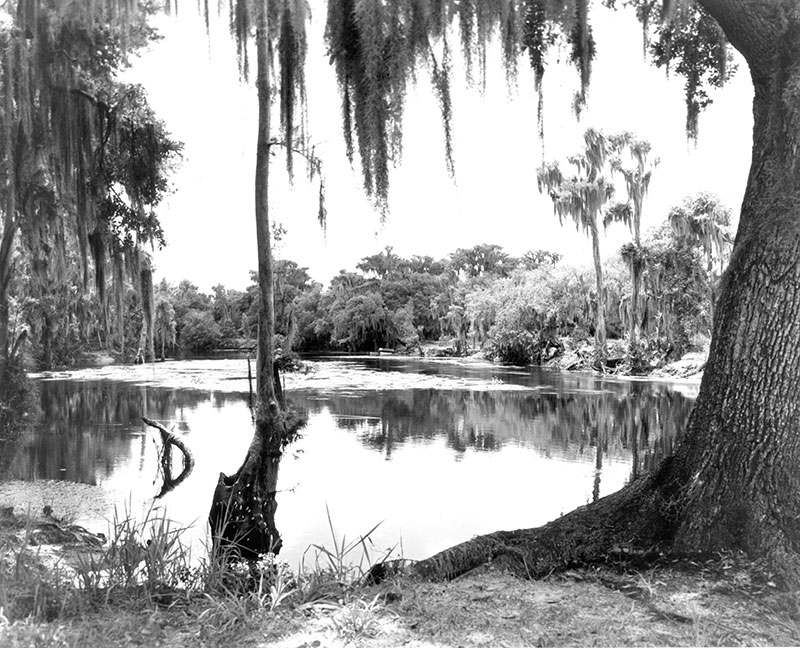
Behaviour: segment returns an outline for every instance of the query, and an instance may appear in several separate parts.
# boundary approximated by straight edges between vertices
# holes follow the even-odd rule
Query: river
[[[495,530],[536,526],[622,487],[633,473],[647,468],[683,429],[696,393],[696,385],[653,381],[607,379],[596,376],[504,367],[485,363],[379,357],[317,359],[308,363],[309,372],[286,376],[287,400],[309,416],[301,439],[289,448],[280,468],[277,523],[284,539],[283,557],[295,564],[312,543],[332,545],[327,511],[339,538],[355,539],[380,523],[370,538],[376,555],[391,547],[407,558],[422,558],[473,535]],[[100,510],[75,502],[75,521],[103,532],[114,507],[139,516],[153,504],[181,525],[193,525],[189,535],[196,544],[205,537],[205,521],[219,472],[232,473],[239,467],[252,434],[246,360],[195,360],[38,375],[43,415],[31,434],[21,440],[4,479],[69,481],[98,486],[103,500]],[[160,488],[157,435],[140,420],[143,415],[160,421],[180,435],[195,455],[196,468],[184,483],[160,500],[152,500]]]

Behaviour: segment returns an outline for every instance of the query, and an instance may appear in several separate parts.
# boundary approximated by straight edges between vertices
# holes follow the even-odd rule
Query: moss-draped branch
[[[389,170],[402,153],[402,118],[408,82],[415,80],[418,69],[427,69],[441,107],[447,167],[453,173],[451,78],[448,33],[457,34],[468,80],[476,80],[482,88],[486,77],[487,48],[499,44],[507,77],[514,81],[519,57],[525,53],[534,72],[534,84],[539,97],[538,120],[540,136],[544,128],[542,121],[543,79],[549,50],[559,44],[579,71],[580,87],[573,103],[577,114],[586,103],[596,45],[592,34],[589,0],[407,0],[395,2],[379,0],[343,0],[328,3],[326,35],[330,58],[338,78],[342,100],[342,117],[347,153],[351,163],[358,150],[365,189],[384,216],[388,210]],[[696,138],[698,113],[711,101],[707,87],[721,85],[731,73],[729,49],[721,29],[700,6],[656,0],[618,0],[621,5],[635,9],[656,64],[669,65],[686,78],[687,135]],[[605,0],[604,4],[613,7],[616,0]]]

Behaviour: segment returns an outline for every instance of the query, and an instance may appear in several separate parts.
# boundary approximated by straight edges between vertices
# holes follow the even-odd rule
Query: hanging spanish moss
[[[503,19],[500,24],[500,36],[502,51],[503,65],[505,69],[507,82],[510,88],[516,85],[518,69],[517,65],[521,49],[521,41],[522,35],[521,31],[523,27],[520,23],[521,19],[517,14],[519,10],[514,2],[504,5],[505,10]]]
[[[348,156],[353,161],[353,131],[358,145],[365,191],[375,200],[376,206],[382,215],[386,214],[389,183],[389,164],[392,157],[400,155],[402,144],[401,122],[407,82],[413,68],[411,56],[420,46],[419,41],[407,37],[412,26],[419,31],[421,21],[431,15],[422,13],[419,3],[411,3],[411,14],[405,14],[399,4],[391,8],[377,2],[356,2],[349,0],[335,3],[329,3],[326,37],[343,96],[343,118]]]
[[[283,0],[280,16],[280,33],[277,44],[280,69],[280,120],[284,138],[284,147],[286,151],[286,165],[291,177],[293,152],[297,141],[304,149],[306,140],[303,119],[300,120],[300,138],[295,138],[296,120],[295,108],[299,107],[304,114],[306,104],[304,68],[307,48],[305,27],[308,19],[307,5],[303,2],[291,2]]]
[[[684,77],[685,81],[684,87],[686,111],[686,133],[690,141],[696,142],[698,134],[698,121],[700,112],[713,102],[708,88],[721,87],[727,81],[735,70],[732,60],[732,54],[721,28],[699,4],[689,7],[679,4],[677,8],[669,7],[671,20],[661,24],[657,31],[655,40],[651,46],[651,52],[655,63]]]
[[[513,82],[519,53],[526,52],[534,75],[534,85],[538,96],[537,123],[539,134],[543,139],[543,79],[547,54],[552,45],[566,44],[570,60],[579,71],[580,88],[575,94],[573,107],[578,116],[586,104],[596,46],[590,22],[590,0],[409,0],[398,2],[370,0],[343,0],[328,3],[326,38],[342,95],[342,121],[347,154],[351,164],[358,149],[365,190],[385,217],[388,207],[389,165],[397,163],[402,150],[400,130],[407,80],[416,80],[417,69],[427,66],[442,111],[447,167],[452,171],[451,121],[454,108],[449,98],[451,70],[442,57],[446,31],[457,32],[467,78],[484,88],[488,46],[499,45],[506,74]],[[719,27],[703,11],[684,0],[668,1],[663,12],[657,12],[662,0],[624,0],[635,10],[647,41],[654,14],[661,20],[653,50],[662,64],[681,57],[688,63],[678,71],[687,77],[687,135],[696,136],[697,115],[709,101],[705,88],[723,83],[730,74],[730,55]],[[614,0],[603,0],[605,5],[614,6]]]
[[[398,162],[402,151],[402,119],[407,82],[416,79],[416,69],[427,67],[440,108],[444,133],[445,159],[449,173],[454,173],[451,88],[452,66],[447,30],[457,28],[467,80],[476,81],[481,91],[485,85],[488,48],[495,42],[501,47],[502,61],[510,84],[516,80],[517,62],[521,51],[527,51],[534,70],[536,90],[541,94],[538,115],[540,133],[542,126],[541,86],[546,50],[556,42],[559,30],[579,37],[574,49],[582,67],[584,88],[587,84],[594,47],[585,13],[587,0],[583,0],[584,29],[576,27],[578,14],[574,0],[440,0],[428,3],[417,0],[384,3],[373,0],[329,2],[326,33],[330,57],[337,73],[342,99],[343,128],[348,157],[352,163],[356,147],[359,153],[365,190],[384,217],[388,211],[389,166]]]
[[[431,51],[432,67],[431,72],[433,85],[439,102],[445,134],[445,158],[448,171],[451,177],[455,178],[455,171],[452,141],[452,130],[451,126],[452,114],[452,104],[450,84],[451,71],[450,52],[447,39],[443,36],[443,52],[441,65]]]
[[[248,39],[250,35],[252,20],[249,8],[249,3],[242,1],[240,2],[230,2],[230,28],[236,44],[237,54],[237,60],[241,76],[246,79],[249,78]]]
[[[476,11],[475,10],[475,0],[463,0],[457,4],[459,31],[461,43],[462,54],[464,58],[466,67],[466,75],[468,82],[472,83],[474,79],[473,72],[474,43],[475,39],[474,27]]]
[[[522,34],[522,41],[523,49],[527,51],[531,67],[534,73],[534,83],[537,96],[537,120],[538,134],[541,142],[544,137],[543,104],[543,87],[542,83],[545,70],[545,56],[551,42],[546,16],[546,0],[526,0],[524,4],[524,16]]]
[[[588,0],[576,0],[576,19],[568,38],[571,48],[570,59],[578,68],[580,76],[580,90],[574,95],[573,108],[576,116],[580,117],[581,112],[586,105],[588,91],[591,75],[591,65],[595,55],[595,44],[588,18]]]
[[[265,3],[268,14],[267,18],[270,66],[274,67],[277,61],[277,71],[273,70],[278,81],[278,90],[282,143],[285,149],[287,169],[291,177],[293,169],[293,155],[298,149],[304,154],[308,151],[305,125],[306,103],[305,80],[305,60],[307,49],[306,26],[310,16],[308,0],[272,0]],[[229,0],[230,30],[235,42],[239,72],[243,80],[250,77],[250,64],[248,52],[249,40],[255,30],[256,13],[248,0]],[[205,0],[202,11],[207,24],[209,20],[209,6]]]

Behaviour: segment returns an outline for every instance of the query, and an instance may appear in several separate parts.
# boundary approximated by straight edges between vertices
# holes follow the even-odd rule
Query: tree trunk
[[[149,260],[145,260],[145,265],[140,272],[141,293],[143,317],[143,325],[145,336],[143,347],[144,361],[148,363],[155,361],[154,342],[154,300],[152,274],[152,269]]]
[[[724,277],[715,311],[709,359],[685,440],[675,453],[676,464],[683,467],[685,509],[676,537],[677,546],[703,549],[724,546],[743,549],[754,555],[764,555],[791,580],[800,584],[800,476],[796,470],[800,464],[800,278],[800,113],[800,8],[794,0],[769,3],[738,0],[726,3],[716,0],[703,2],[748,61],[755,88],[754,107],[753,157],[732,257]]]
[[[9,286],[11,278],[12,258],[16,228],[16,187],[15,164],[8,164],[8,177],[5,189],[7,193],[4,207],[2,236],[0,240],[0,384],[2,384],[11,341],[10,320]],[[8,125],[4,135],[10,143],[12,129]],[[10,122],[10,112],[6,122]],[[6,102],[11,103],[8,97]]]
[[[229,477],[221,473],[214,495],[209,519],[217,557],[225,559],[229,550],[250,561],[267,552],[279,553],[282,541],[274,520],[278,470],[287,429],[281,403],[276,396],[274,381],[274,296],[268,204],[270,105],[267,0],[259,0],[256,6],[257,86],[259,111],[255,184],[255,207],[260,297],[257,367],[257,392],[255,432],[243,464],[235,474]]]
[[[590,228],[592,243],[593,258],[596,278],[596,289],[597,293],[595,319],[595,356],[597,364],[602,366],[607,358],[605,317],[604,313],[605,309],[605,298],[599,242],[599,234],[597,226],[596,219],[591,222]]]
[[[640,307],[642,276],[644,265],[641,246],[637,240],[635,244],[635,253],[628,261],[631,285],[631,299],[628,346],[628,360],[631,366],[631,370],[636,373],[642,370],[642,360],[640,350],[638,346],[641,332],[640,325],[642,316]]]
[[[732,257],[722,283],[714,321],[710,354],[693,413],[673,455],[664,460],[652,473],[639,478],[620,491],[562,517],[541,528],[489,534],[464,543],[414,565],[414,572],[427,578],[449,578],[492,559],[502,559],[524,576],[538,576],[580,562],[600,560],[620,549],[695,551],[745,550],[752,558],[763,558],[792,587],[800,586],[800,433],[800,266],[800,97],[800,9],[794,0],[700,0],[748,61],[755,88],[753,157]]]
[[[13,216],[9,218],[8,211],[4,219],[4,226],[2,238],[0,242],[0,384],[2,384],[5,365],[8,357],[10,342],[10,309],[8,289],[11,277],[11,251],[13,247],[14,231],[15,227]]]

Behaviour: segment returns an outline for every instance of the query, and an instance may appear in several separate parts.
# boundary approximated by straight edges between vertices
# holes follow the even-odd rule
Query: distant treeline
[[[424,343],[439,341],[439,354],[460,354],[482,351],[488,358],[523,364],[540,362],[560,353],[565,336],[579,341],[593,336],[596,290],[595,274],[588,258],[586,266],[569,265],[553,252],[533,249],[520,257],[510,256],[499,245],[483,244],[467,249],[459,248],[442,260],[426,256],[401,257],[390,248],[362,259],[354,271],[341,271],[326,287],[310,278],[307,269],[288,259],[275,262],[276,335],[281,352],[336,350],[367,353],[384,347],[417,354]],[[727,240],[728,212],[713,197],[698,195],[671,210],[665,222],[647,234],[633,255],[626,244],[603,268],[606,324],[610,338],[624,338],[631,325],[631,263],[636,263],[642,286],[639,291],[640,337],[637,342],[643,350],[669,359],[707,341],[711,322],[711,301],[730,247],[713,243]],[[129,360],[140,353],[145,329],[141,287],[132,282],[120,287],[117,298],[108,302],[104,313],[90,292],[64,289],[47,295],[24,295],[24,282],[19,282],[21,297],[14,301],[14,320],[28,328],[33,360],[41,368],[73,364],[83,352],[105,350]],[[157,358],[205,353],[213,349],[243,349],[255,346],[259,293],[254,272],[251,285],[242,291],[215,285],[212,294],[203,293],[187,279],[175,285],[164,281],[152,287],[154,351]]]
[[[283,352],[333,350],[364,352],[385,348],[417,352],[423,342],[443,342],[441,353],[465,354],[481,350],[488,358],[517,363],[536,363],[559,353],[563,336],[581,339],[592,337],[596,296],[593,267],[569,265],[553,252],[533,249],[520,257],[510,256],[498,245],[486,244],[456,250],[443,260],[425,256],[402,257],[389,248],[361,260],[354,271],[340,271],[325,288],[292,260],[278,260],[275,265],[276,334]],[[631,315],[630,262],[640,263],[643,289],[639,294],[641,345],[666,357],[676,357],[706,341],[710,328],[711,300],[729,249],[710,247],[704,230],[728,227],[727,212],[707,196],[698,196],[671,210],[667,221],[647,234],[635,260],[625,248],[604,265],[606,322],[610,338],[625,337]],[[253,274],[253,284],[242,292],[215,285],[212,295],[203,294],[187,280],[175,285],[162,282],[155,290],[156,355],[248,346],[256,336],[259,293]]]

